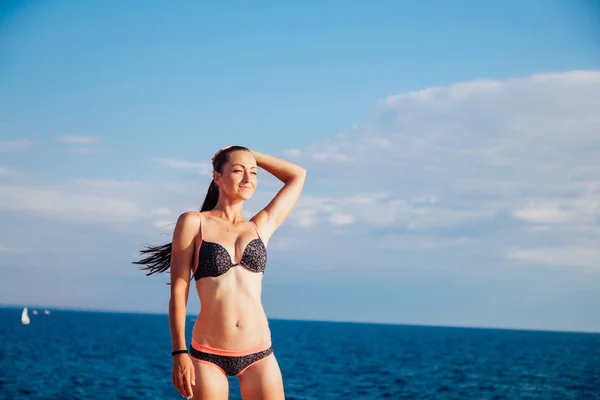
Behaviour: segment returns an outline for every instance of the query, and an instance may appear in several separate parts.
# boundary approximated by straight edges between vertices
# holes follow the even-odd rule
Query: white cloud
[[[21,175],[21,172],[20,172],[13,168],[1,165],[0,166],[0,178],[11,178],[16,177]]]
[[[290,217],[294,224],[299,227],[306,228],[313,227],[317,222],[317,218],[315,209],[297,209],[299,210],[294,210]]]
[[[290,289],[309,281],[313,297],[331,287],[348,293],[346,301],[356,300],[356,287],[371,289],[371,301],[356,315],[368,313],[379,300],[390,301],[392,310],[406,304],[409,314],[416,299],[427,308],[417,312],[420,323],[445,314],[443,324],[471,318],[479,324],[498,324],[499,318],[526,327],[532,314],[546,314],[566,321],[563,326],[572,328],[572,312],[580,312],[579,320],[597,320],[580,310],[598,301],[600,224],[600,117],[600,73],[575,72],[506,80],[469,82],[385,98],[373,117],[354,126],[350,132],[285,154],[310,170],[305,191],[290,218],[268,244],[271,270],[267,284],[291,283]],[[166,167],[205,172],[205,176],[181,180],[181,170],[166,170],[139,180],[128,179],[143,170],[118,169],[120,179],[84,179],[40,182],[45,174],[28,173],[27,179],[3,179],[0,184],[0,251],[0,271],[12,284],[19,273],[27,283],[30,276],[45,270],[50,287],[60,286],[64,304],[83,304],[73,297],[73,286],[83,294],[107,292],[100,276],[137,274],[123,284],[124,293],[142,276],[128,263],[138,258],[137,250],[144,244],[160,244],[170,240],[176,217],[181,211],[198,209],[210,178],[210,165],[163,158],[160,163]],[[271,199],[276,181],[261,173],[259,190],[244,212],[247,217]],[[152,280],[159,289],[168,276]],[[315,286],[312,272],[319,273],[319,283]],[[98,282],[98,287],[87,288],[88,282]],[[76,284],[64,277],[78,277]],[[507,304],[507,290],[514,294]],[[515,321],[514,310],[523,311]],[[163,178],[170,173],[179,179]]]
[[[99,153],[101,149],[97,148],[85,147],[80,147],[78,148],[74,148],[73,151],[77,153],[84,154],[88,154]]]
[[[530,80],[536,82],[546,82],[555,81],[560,83],[583,84],[598,84],[598,71],[587,71],[572,71],[565,73],[555,73],[537,74],[529,77]]]
[[[67,144],[80,145],[95,143],[97,140],[97,138],[92,136],[72,135],[64,135],[66,136],[61,136],[54,139],[58,142]]]
[[[527,229],[531,232],[546,232],[551,230],[551,228],[550,226],[542,225],[535,225],[530,227]]]
[[[480,80],[390,96],[380,102],[373,118],[353,128],[352,132],[293,151],[299,163],[307,167],[321,194],[303,197],[298,205],[299,216],[312,215],[311,226],[333,221],[337,214],[355,215],[356,229],[391,228],[436,232],[445,229],[470,229],[503,230],[507,236],[503,245],[518,244],[533,231],[536,235],[532,247],[542,244],[551,237],[554,243],[568,242],[573,261],[563,258],[564,265],[578,266],[587,265],[590,254],[581,243],[587,243],[600,226],[600,71],[574,71],[498,81]],[[535,249],[523,248],[515,255],[542,263],[548,263]],[[369,196],[369,192],[386,192],[385,196]],[[483,246],[493,246],[493,234]],[[514,220],[499,224],[512,216]]]
[[[349,225],[354,223],[356,219],[355,216],[348,214],[338,213],[334,213],[329,218],[330,222],[334,225],[340,226],[345,225]]]
[[[509,251],[509,257],[514,259],[531,262],[562,266],[570,266],[585,267],[600,270],[600,249],[596,248],[582,247],[560,247],[556,248],[540,248],[517,250]]]
[[[310,171],[305,191],[286,225],[301,228],[285,231],[280,249],[305,248],[306,243],[318,244],[323,252],[339,250],[339,246],[329,246],[343,235],[361,236],[366,246],[379,246],[385,259],[385,249],[432,253],[452,250],[453,257],[468,253],[468,262],[473,262],[472,253],[478,252],[478,263],[485,264],[488,249],[493,248],[511,260],[526,260],[538,263],[589,267],[595,254],[588,243],[600,237],[600,127],[600,72],[573,72],[498,81],[475,81],[391,96],[382,101],[372,118],[353,127],[351,131],[301,149],[291,149],[284,152]],[[169,230],[179,212],[198,208],[207,185],[196,182],[163,182],[77,179],[60,185],[0,185],[0,209],[29,212],[69,221],[134,225]],[[212,170],[211,164],[166,158],[154,161],[169,168],[193,170],[208,177]],[[257,210],[269,200],[273,193],[260,189],[250,210]]]
[[[290,157],[299,157],[301,154],[302,156],[302,151],[297,149],[287,149],[289,150],[284,150],[284,155]]]
[[[102,150],[98,145],[98,138],[93,136],[73,135],[67,135],[63,136],[55,137],[55,141],[66,145],[69,151],[85,155],[90,154],[98,153]]]
[[[514,214],[519,218],[525,221],[540,223],[556,223],[565,222],[570,219],[570,215],[566,212],[558,207],[553,205],[531,205],[524,208],[515,210]]]
[[[154,215],[158,215],[162,216],[171,215],[172,213],[172,211],[168,208],[164,207],[160,207],[162,208],[159,208],[151,210],[151,213]]]
[[[348,139],[352,140],[352,137],[345,134],[340,134],[335,137],[313,146],[306,150],[292,149],[284,150],[284,155],[293,158],[303,158],[307,160],[332,163],[345,164],[355,161],[354,157],[349,154],[346,150],[351,148],[353,145],[346,140]]]
[[[281,250],[285,251],[295,248],[297,244],[297,240],[293,238],[283,237],[281,235],[277,235],[270,239],[269,246],[270,251],[276,250]]]
[[[73,185],[88,188],[108,190],[121,190],[127,188],[134,188],[146,185],[146,183],[142,181],[122,180],[100,179],[86,179],[76,178],[71,181]]]
[[[106,229],[135,235],[146,240],[161,242],[163,233],[171,233],[178,216],[181,212],[199,209],[198,190],[205,190],[203,185],[195,181],[183,182],[179,181],[171,182],[124,180],[110,180],[74,179],[65,183],[51,185],[33,180],[24,184],[0,182],[0,213],[5,212],[5,216],[30,216],[41,221],[70,222],[95,229],[90,224]],[[51,229],[46,233],[51,239],[54,234]],[[0,241],[4,232],[0,227]]]
[[[154,209],[150,210],[150,215],[164,218],[159,220],[155,220],[152,224],[155,228],[164,229],[172,229],[175,224],[177,219],[177,215],[175,215],[173,211],[166,207],[161,207]],[[167,219],[170,217],[172,219]]]
[[[322,161],[334,162],[345,163],[352,161],[352,158],[346,154],[340,151],[337,152],[333,151],[324,151],[320,152],[316,151],[310,154],[310,157],[315,160]]]
[[[481,203],[464,200],[438,206],[432,205],[435,201],[433,196],[422,195],[411,198],[405,198],[385,194],[377,193],[372,195],[366,194],[358,194],[346,197],[319,197],[306,195],[302,197],[292,214],[294,221],[300,226],[311,226],[328,222],[334,225],[343,225],[357,222],[374,227],[385,227],[396,226],[411,229],[425,229],[435,227],[444,227],[472,221],[489,219],[497,213],[501,206],[491,201]]]
[[[201,175],[210,175],[212,172],[212,163],[205,163],[191,162],[183,160],[174,159],[166,158],[168,159],[163,158],[154,160],[161,165],[171,168],[182,169],[190,169],[195,170]]]
[[[375,247],[385,249],[421,250],[430,250],[451,247],[462,247],[472,245],[477,241],[473,238],[457,236],[458,237],[444,237],[422,234],[389,234],[377,240]]]
[[[514,215],[526,222],[536,223],[557,224],[594,224],[594,222],[600,215],[600,190],[596,193],[582,193],[578,196],[572,197],[564,196],[560,198],[556,198],[538,201],[531,201],[525,206],[515,208]]]
[[[80,221],[87,221],[128,222],[140,218],[142,211],[138,206],[129,200],[109,195],[103,195],[88,193],[80,193],[74,188],[62,188],[17,186],[0,185],[0,209],[7,209],[13,211],[21,211],[38,213],[58,217],[62,219]]]
[[[148,230],[148,226],[163,226],[154,224],[156,219],[167,220],[173,215],[173,222],[177,219],[171,209],[181,211],[199,208],[196,204],[190,203],[197,197],[189,195],[199,188],[196,182],[183,182],[169,183],[134,181],[74,179],[59,185],[49,185],[33,181],[26,184],[0,184],[0,210],[14,211],[47,217],[55,220],[76,222],[84,224],[97,224],[123,228],[129,226],[129,230],[151,234]]]
[[[160,221],[155,221],[153,224],[154,227],[163,229],[165,228],[174,227],[176,221],[172,220],[158,220]]]
[[[15,151],[29,149],[35,144],[35,140],[23,139],[15,139],[11,140],[6,140],[0,141],[0,152],[9,151]]]

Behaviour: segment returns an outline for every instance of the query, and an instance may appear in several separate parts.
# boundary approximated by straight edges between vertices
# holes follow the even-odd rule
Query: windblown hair
[[[157,273],[166,272],[170,267],[172,248],[172,242],[157,246],[144,246],[144,249],[140,250],[140,255],[147,255],[142,260],[132,262],[133,264],[144,265],[139,269],[149,271],[145,274],[148,276]],[[232,146],[218,153],[213,162],[213,171],[222,173],[223,165],[229,161],[229,156],[232,152],[241,150],[249,152],[248,148],[241,146]],[[217,205],[219,197],[219,189],[213,179],[210,184],[204,201],[200,209],[200,212],[212,210]]]

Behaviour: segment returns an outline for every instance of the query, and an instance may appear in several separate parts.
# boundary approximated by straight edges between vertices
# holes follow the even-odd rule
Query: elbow
[[[289,184],[298,182],[303,183],[305,179],[306,175],[306,171],[304,168],[296,166],[296,168],[288,174],[286,178],[282,179],[281,179],[284,184]]]
[[[185,293],[172,293],[170,298],[169,301],[169,314],[176,314],[182,309],[186,309],[187,307],[187,297]]]
[[[299,167],[299,170],[292,176],[290,178],[286,183],[290,183],[290,184],[303,186],[306,178],[306,170],[302,168]]]
[[[180,282],[176,282],[171,284],[170,297],[170,302],[178,302],[182,300],[183,300],[184,302],[188,295],[189,290],[189,286],[188,284],[184,284]]]
[[[298,171],[296,177],[298,179],[303,181],[307,178],[306,177],[307,172],[305,168],[299,167],[298,166]]]

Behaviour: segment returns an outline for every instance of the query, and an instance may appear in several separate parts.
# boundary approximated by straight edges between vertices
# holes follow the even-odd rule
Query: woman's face
[[[214,173],[215,182],[220,188],[221,192],[231,199],[240,200],[247,200],[251,198],[257,186],[257,166],[256,161],[252,153],[248,151],[241,150],[229,153],[229,160],[223,166],[222,173]]]

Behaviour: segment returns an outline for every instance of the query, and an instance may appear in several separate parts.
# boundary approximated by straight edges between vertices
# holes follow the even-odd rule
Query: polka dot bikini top
[[[198,262],[193,277],[197,280],[207,277],[217,277],[226,273],[233,267],[241,265],[253,272],[257,273],[264,272],[266,265],[267,254],[265,245],[260,236],[257,228],[253,221],[251,221],[256,231],[258,237],[249,242],[243,251],[241,260],[234,264],[229,253],[221,244],[202,240],[200,246],[198,257]]]

